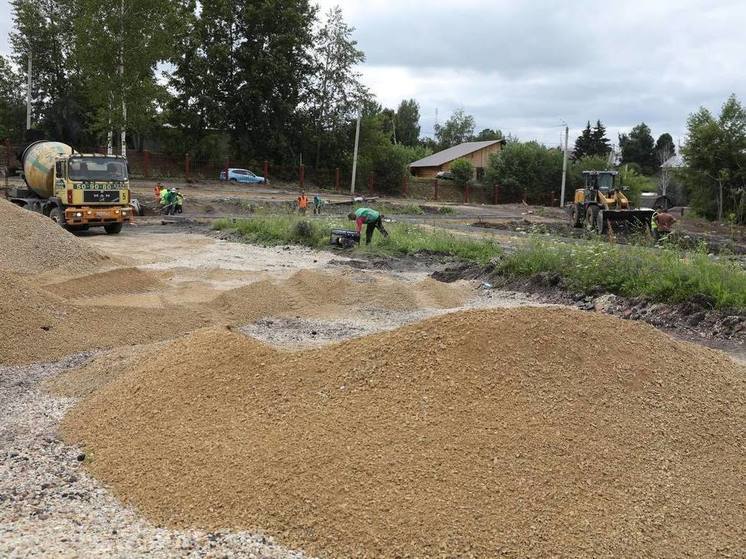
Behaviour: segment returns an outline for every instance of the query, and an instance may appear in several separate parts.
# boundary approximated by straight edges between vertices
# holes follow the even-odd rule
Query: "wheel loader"
[[[576,190],[571,214],[573,226],[577,228],[584,228],[603,234],[610,228],[614,229],[629,228],[645,228],[650,229],[652,217],[655,211],[651,209],[632,209],[629,200],[624,193],[625,189],[618,182],[618,173],[614,171],[583,171],[584,187]]]

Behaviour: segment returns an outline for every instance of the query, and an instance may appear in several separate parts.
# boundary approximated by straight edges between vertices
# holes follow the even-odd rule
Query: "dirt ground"
[[[143,217],[114,237],[95,230],[77,236],[75,242],[107,257],[83,268],[67,265],[46,273],[27,267],[22,273],[4,272],[2,289],[23,290],[30,302],[20,306],[0,292],[11,307],[3,310],[7,323],[0,341],[0,405],[8,412],[0,418],[0,445],[7,450],[0,463],[0,557],[43,557],[51,554],[178,557],[227,556],[303,558],[303,552],[286,548],[256,530],[216,529],[212,532],[188,526],[164,528],[144,518],[137,509],[124,504],[84,468],[86,458],[80,449],[59,439],[58,424],[79,398],[87,398],[131,368],[161,359],[164,345],[206,328],[222,328],[267,343],[276,350],[319,351],[333,342],[359,339],[462,310],[543,306],[542,297],[519,292],[483,288],[480,281],[460,280],[446,285],[430,278],[435,267],[414,262],[384,269],[361,265],[342,252],[317,251],[295,247],[260,247],[223,240],[209,234],[204,226],[176,226],[158,216]],[[562,210],[511,205],[497,207],[450,205],[453,214],[434,213],[441,205],[423,201],[405,201],[433,209],[422,215],[395,215],[399,219],[476,235],[492,234],[507,244],[519,240],[533,227],[564,228],[565,218]],[[213,182],[178,185],[186,194],[185,219],[205,223],[216,216],[250,215],[259,207],[289,210],[296,191]],[[138,197],[151,200],[153,182],[135,181],[132,187]],[[698,222],[692,225],[700,233],[727,236],[733,232],[707,230]],[[324,195],[334,203],[350,200],[345,195]],[[474,227],[480,222],[505,224],[496,228]],[[288,540],[294,545],[306,540],[294,536]],[[311,546],[311,550],[323,556],[323,549]],[[178,351],[170,359],[179,365]]]

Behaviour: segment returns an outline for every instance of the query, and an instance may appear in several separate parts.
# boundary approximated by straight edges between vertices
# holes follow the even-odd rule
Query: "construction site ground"
[[[496,502],[478,491],[482,478],[472,471],[468,486],[459,485],[452,463],[471,471],[462,457],[450,456],[441,469],[430,445],[422,452],[434,463],[425,503],[460,503],[450,526],[447,511],[427,512],[393,485],[367,485],[355,498],[370,499],[373,517],[356,507],[349,529],[343,527],[344,509],[313,484],[318,475],[300,471],[297,484],[265,467],[281,454],[293,457],[295,467],[307,460],[327,473],[323,454],[293,454],[306,436],[320,437],[316,396],[367,379],[354,359],[357,354],[368,364],[380,353],[390,366],[384,380],[387,401],[398,401],[394,385],[407,375],[407,347],[436,391],[481,390],[460,372],[442,383],[435,373],[468,361],[464,374],[477,371],[480,365],[469,356],[484,352],[497,364],[502,350],[446,340],[445,333],[479,332],[478,326],[497,320],[506,330],[513,321],[518,328],[504,352],[510,364],[529,355],[529,363],[518,366],[543,399],[526,408],[539,416],[556,412],[552,394],[531,371],[555,372],[571,365],[565,350],[578,340],[554,338],[551,314],[538,314],[524,325],[520,314],[478,314],[498,309],[546,307],[552,300],[534,292],[485,289],[481,281],[440,282],[430,276],[453,262],[411,259],[377,269],[341,251],[319,251],[290,246],[261,247],[219,238],[208,229],[211,219],[291,210],[298,190],[215,183],[163,183],[185,193],[185,214],[175,218],[149,214],[116,236],[93,230],[61,242],[53,267],[44,265],[43,255],[27,263],[19,254],[0,261],[2,311],[8,324],[0,348],[0,557],[304,557],[485,556],[491,539],[507,542],[498,552],[506,556],[621,556],[631,552],[670,557],[706,554],[739,557],[745,549],[742,487],[738,488],[728,466],[743,460],[743,433],[723,426],[744,415],[744,346],[693,337],[684,330],[667,332],[726,350],[730,356],[708,350],[692,369],[696,379],[718,378],[709,396],[686,396],[691,387],[676,371],[690,366],[679,355],[696,360],[698,346],[683,344],[653,330],[629,330],[629,336],[650,335],[650,342],[636,340],[652,354],[658,346],[673,390],[668,396],[642,370],[656,361],[653,354],[607,372],[617,383],[610,394],[643,391],[628,402],[644,416],[649,404],[682,418],[702,413],[717,423],[687,426],[682,432],[657,410],[644,428],[624,421],[615,444],[660,422],[664,440],[645,434],[666,458],[657,463],[653,450],[636,464],[654,465],[659,477],[627,480],[640,493],[648,483],[655,497],[625,495],[624,479],[608,481],[609,472],[593,471],[596,481],[614,488],[595,505],[574,511],[578,522],[539,522],[507,506],[500,511],[521,521],[501,527],[486,518],[490,534],[478,532],[480,512],[468,498],[492,508]],[[210,379],[222,382],[235,370],[246,370],[243,382],[265,365],[278,377],[277,385],[234,392],[283,425],[293,413],[309,422],[307,432],[296,424],[279,436],[268,423],[257,427],[255,445],[271,442],[266,450],[240,448],[240,452],[265,457],[251,463],[252,476],[263,472],[281,486],[253,485],[242,501],[194,512],[210,495],[201,490],[189,498],[182,484],[160,496],[153,493],[181,463],[192,484],[204,482],[225,500],[231,489],[216,481],[224,467],[233,476],[245,475],[222,444],[162,439],[160,448],[138,447],[138,432],[127,432],[131,444],[117,439],[117,417],[138,416],[125,407],[140,401],[163,407],[163,427],[216,434],[191,411],[187,419],[169,405],[168,390],[180,381],[191,387],[198,371],[210,371]],[[522,205],[476,206],[387,198],[386,204],[422,206],[424,214],[396,213],[393,218],[474,235],[492,235],[508,248],[540,226],[543,234],[572,238],[563,210]],[[699,511],[713,512],[711,497],[697,501],[717,474],[711,473],[696,487],[694,512],[681,509],[687,489],[675,484],[676,476],[695,478],[707,469],[708,456],[682,468],[669,459],[689,455],[688,443],[701,439],[716,448],[725,509],[734,516],[724,525],[700,519]],[[559,493],[590,499],[593,489],[556,490],[531,475],[522,479],[519,466],[538,469],[523,460],[520,439],[505,444],[511,455],[490,457],[517,485],[501,486],[506,498],[536,490],[548,500],[531,504],[535,512],[562,502]],[[397,458],[375,451],[369,468],[357,450],[375,442],[364,435],[365,421],[357,424],[355,467],[381,477],[388,463],[414,476],[404,450],[407,433],[380,416],[365,395],[369,424],[396,431]],[[212,421],[233,421],[208,403],[225,385],[205,387],[185,388],[177,407],[193,402]],[[694,219],[683,219],[682,230],[746,248],[743,231],[716,227]],[[421,547],[422,527],[401,512],[421,515],[438,528],[439,547]],[[597,432],[587,440],[589,452],[572,458],[592,470],[594,451],[607,452]],[[324,417],[324,430],[335,433],[352,411],[342,406]],[[153,181],[133,181],[133,192],[147,206],[153,206]],[[424,393],[401,399],[414,418],[430,405]],[[603,311],[555,316],[568,337],[580,317],[603,315]],[[331,212],[345,214],[350,195],[323,193]],[[534,323],[546,325],[536,335],[547,344],[548,355],[536,344],[520,350]],[[606,535],[595,544],[584,521],[600,515]],[[496,432],[528,421],[522,411],[491,428]],[[151,479],[147,474],[161,450],[171,460]],[[345,351],[354,352],[341,375],[320,380],[344,359]],[[459,402],[481,419],[494,412],[488,407],[475,409],[467,397]],[[598,327],[609,331],[632,322],[605,317]],[[580,382],[575,396],[562,392],[568,402],[603,393],[601,385],[582,397]],[[602,399],[603,421],[614,422],[613,401]],[[355,477],[348,472],[339,477],[337,489],[344,492]],[[573,444],[554,438],[550,448],[568,453]],[[547,466],[581,484],[559,461]],[[122,472],[132,466],[145,481],[142,486]],[[506,384],[500,388],[522,400],[518,385]],[[438,492],[453,480],[453,502]],[[72,413],[64,439],[59,424],[71,409]],[[619,517],[635,520],[626,529],[615,524]],[[323,442],[342,452],[344,439]],[[292,374],[308,367],[318,378]],[[242,338],[268,345],[243,347]],[[677,520],[660,533],[668,514]],[[700,407],[717,401],[717,412]],[[654,544],[645,531],[664,538]],[[545,435],[558,438],[549,422]],[[541,454],[541,442],[528,452]],[[723,436],[720,444],[706,430]],[[666,483],[673,496],[667,505]],[[691,553],[677,546],[691,543]],[[657,516],[642,520],[649,509]],[[644,391],[655,385],[655,397]],[[490,336],[479,336],[490,347]]]

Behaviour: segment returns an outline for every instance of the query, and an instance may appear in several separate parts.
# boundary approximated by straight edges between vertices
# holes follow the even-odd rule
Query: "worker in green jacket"
[[[370,243],[374,230],[377,228],[384,237],[388,237],[388,232],[384,229],[382,221],[382,215],[378,212],[372,209],[363,207],[356,210],[348,215],[348,218],[356,222],[356,230],[359,234],[361,231],[364,223],[366,226],[366,245]]]

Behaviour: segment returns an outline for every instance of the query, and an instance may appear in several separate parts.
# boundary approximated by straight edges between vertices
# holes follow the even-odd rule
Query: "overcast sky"
[[[423,133],[431,134],[437,109],[441,124],[458,107],[475,116],[478,128],[499,128],[524,140],[536,139],[549,144],[559,144],[563,120],[571,126],[571,143],[587,120],[601,119],[607,126],[613,143],[619,130],[627,130],[642,120],[650,125],[655,136],[668,131],[678,139],[683,137],[687,115],[703,105],[717,111],[730,93],[735,93],[746,103],[746,0],[635,0],[598,2],[589,0],[343,0],[319,0],[322,10],[339,3],[368,59],[361,69],[365,82],[385,106],[395,107],[402,98],[414,98],[420,103]],[[7,37],[11,28],[9,0],[0,0],[0,52],[9,53]]]

